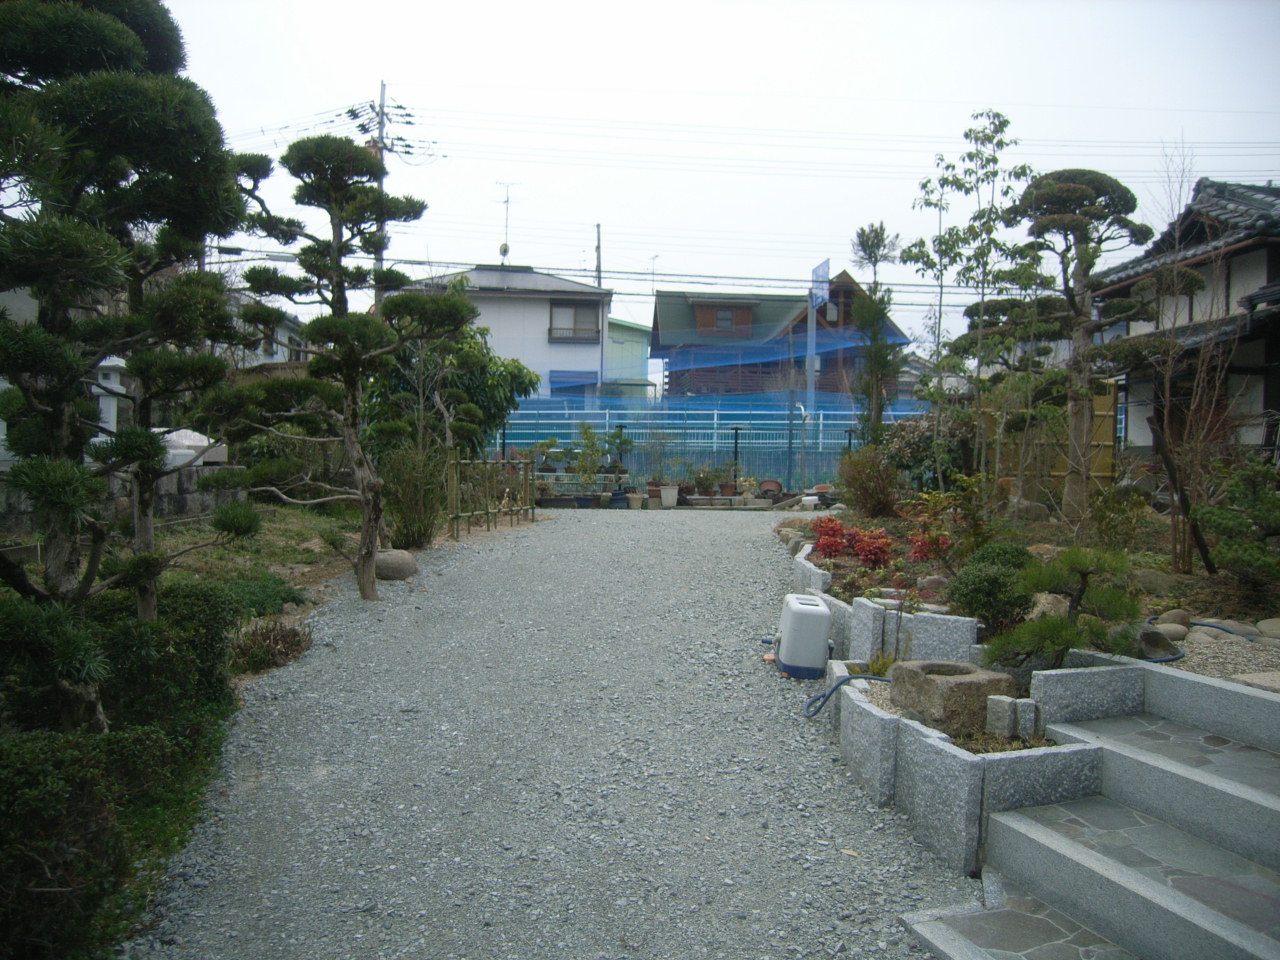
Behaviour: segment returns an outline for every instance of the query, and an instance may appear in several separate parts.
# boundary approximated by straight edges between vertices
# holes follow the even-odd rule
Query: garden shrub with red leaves
[[[829,559],[842,556],[855,556],[865,567],[878,568],[887,565],[892,559],[892,539],[884,528],[869,530],[857,527],[847,528],[836,518],[827,516],[812,521],[810,527],[817,539],[813,551],[820,559]]]

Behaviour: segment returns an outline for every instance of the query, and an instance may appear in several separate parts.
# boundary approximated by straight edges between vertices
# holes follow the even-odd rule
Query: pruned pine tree
[[[1146,317],[1148,307],[1138,299],[1111,299],[1095,309],[1093,271],[1104,253],[1133,244],[1145,244],[1154,234],[1150,227],[1129,219],[1138,204],[1132,192],[1115,178],[1093,170],[1066,169],[1035,177],[1010,209],[1011,221],[1025,224],[1035,250],[1049,261],[1055,294],[1061,298],[1061,311],[1048,319],[1061,323],[1069,350],[1066,371],[1067,430],[1061,511],[1068,521],[1076,524],[1086,517],[1093,463],[1094,394],[1099,384],[1094,336],[1123,319]]]
[[[270,306],[271,299],[322,306],[329,312],[310,321],[303,334],[308,376],[305,380],[248,385],[218,396],[210,408],[235,417],[241,431],[280,432],[288,424],[307,426],[285,434],[296,440],[341,446],[349,484],[318,477],[303,464],[274,463],[245,477],[250,487],[295,504],[346,501],[358,504],[361,512],[360,541],[351,559],[362,599],[377,600],[376,555],[383,527],[382,480],[362,434],[365,393],[369,382],[383,375],[406,344],[452,338],[477,314],[460,287],[441,294],[399,293],[383,299],[380,315],[351,312],[350,293],[363,289],[398,290],[409,282],[404,274],[391,270],[376,271],[350,262],[357,253],[371,254],[386,248],[385,223],[416,221],[426,209],[422,200],[385,195],[379,185],[387,172],[381,160],[368,150],[346,139],[322,135],[297,141],[287,149],[280,162],[298,182],[293,200],[320,213],[326,229],[312,233],[298,220],[279,217],[262,204],[250,221],[257,230],[285,244],[303,241],[296,257],[300,275],[256,266],[243,272],[249,291]],[[261,307],[242,316],[270,320]]]
[[[197,84],[177,75],[186,61],[180,34],[165,6],[154,0],[66,3],[11,0],[0,4],[0,288],[30,296],[32,317],[0,316],[0,375],[10,384],[0,401],[9,451],[19,460],[5,482],[28,498],[35,512],[45,550],[38,575],[0,559],[0,581],[31,602],[67,610],[132,574],[126,569],[101,579],[108,525],[94,506],[104,498],[107,472],[153,467],[164,458],[162,441],[139,423],[103,436],[95,393],[98,367],[109,357],[133,357],[189,341],[193,320],[179,311],[151,309],[146,292],[175,267],[194,261],[207,235],[228,235],[241,220],[245,209],[236,181],[236,159],[226,148],[213,105]],[[59,682],[74,688],[100,726],[106,723],[96,699],[97,653],[90,643],[49,640],[42,648]],[[70,630],[59,635],[68,638],[86,635]]]

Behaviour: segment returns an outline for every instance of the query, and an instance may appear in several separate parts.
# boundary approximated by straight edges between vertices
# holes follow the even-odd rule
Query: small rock
[[[1183,641],[1189,632],[1189,628],[1179,623],[1167,622],[1169,623],[1157,623],[1152,625],[1154,629],[1158,630],[1171,642],[1176,644]]]
[[[405,580],[419,572],[416,558],[408,550],[379,550],[376,559],[376,578],[383,580]]]
[[[1261,635],[1274,638],[1280,638],[1280,618],[1273,618],[1260,621],[1256,624]]]
[[[1229,619],[1210,619],[1205,622],[1219,629],[1232,633],[1250,637],[1262,636],[1262,632],[1253,624]]]
[[[949,582],[947,577],[939,575],[933,575],[918,578],[916,586],[918,590],[943,591]]]
[[[1170,623],[1177,624],[1190,628],[1192,621],[1192,616],[1187,610],[1179,608],[1175,608],[1164,613],[1158,616],[1155,621],[1157,625]]]

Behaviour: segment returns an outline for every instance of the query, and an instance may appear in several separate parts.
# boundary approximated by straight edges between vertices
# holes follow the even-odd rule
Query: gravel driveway
[[[826,719],[803,720],[802,701],[823,685],[784,680],[762,663],[759,637],[773,635],[790,578],[790,558],[770,532],[779,515],[748,511],[554,511],[547,520],[422,553],[420,574],[408,582],[380,584],[382,603],[361,603],[349,576],[310,621],[317,643],[302,660],[250,684],[228,740],[223,772],[211,789],[206,820],[173,865],[148,932],[120,949],[120,956],[241,960],[383,958],[554,960],[726,958],[750,960],[837,956],[922,957],[895,920],[898,914],[975,897],[975,881],[948,876],[891,811],[875,808],[844,771]]]

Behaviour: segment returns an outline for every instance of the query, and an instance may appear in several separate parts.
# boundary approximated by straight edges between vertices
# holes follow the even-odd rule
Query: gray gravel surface
[[[145,932],[118,951],[128,958],[451,958],[528,960],[828,957],[920,958],[925,955],[896,922],[901,913],[975,898],[976,882],[948,875],[892,811],[875,808],[842,767],[825,718],[803,720],[802,702],[823,685],[785,680],[761,662],[761,637],[773,635],[790,578],[790,556],[770,533],[777,514],[716,511],[557,511],[547,520],[420,553],[421,573],[410,581],[380,584],[382,603],[362,603],[348,577],[310,621],[317,643],[303,659],[248,685],[202,825],[174,864]]]

